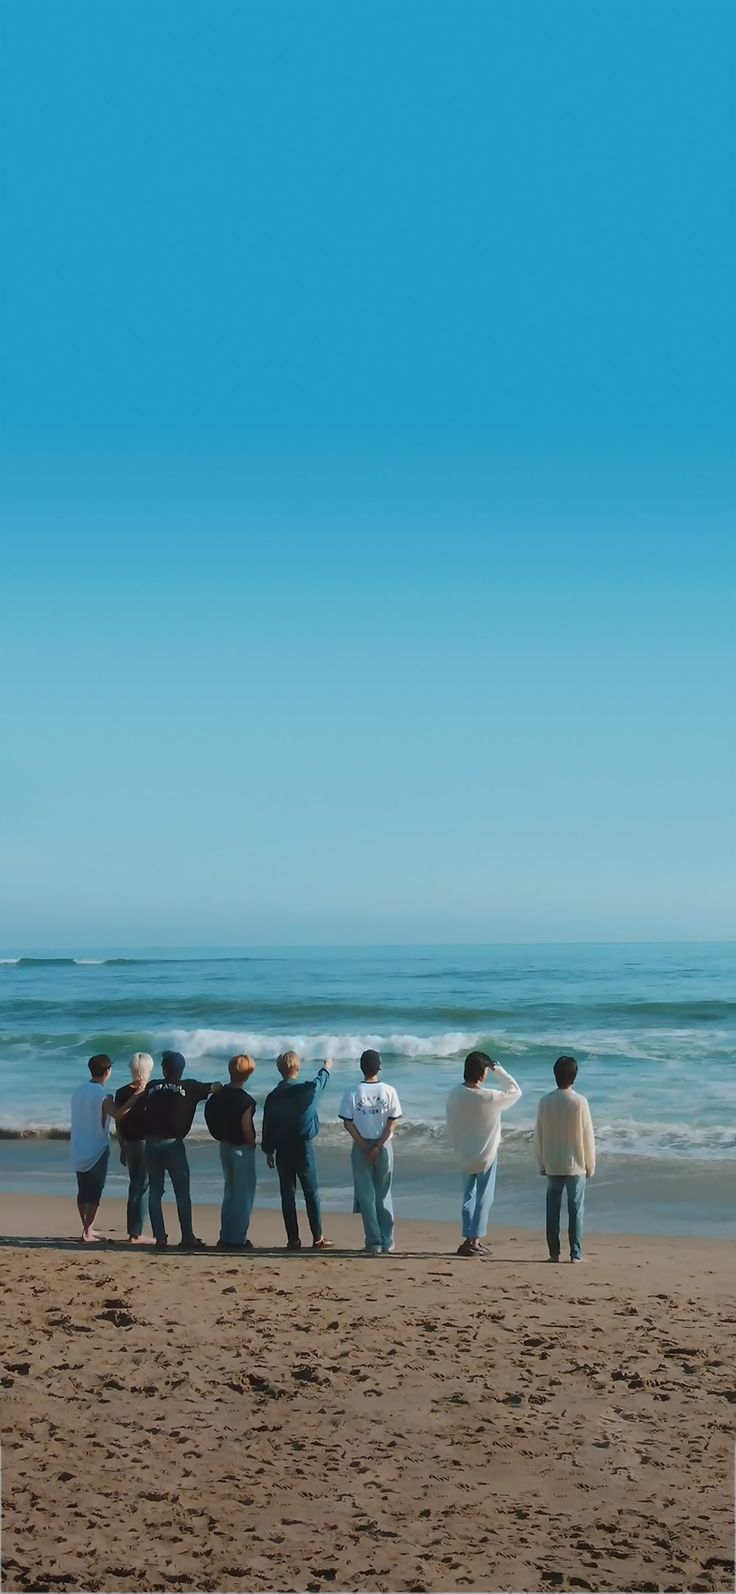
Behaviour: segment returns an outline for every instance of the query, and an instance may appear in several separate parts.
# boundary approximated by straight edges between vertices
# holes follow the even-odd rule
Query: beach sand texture
[[[78,1245],[6,1243],[0,1357],[3,1392],[3,1587],[9,1590],[335,1590],[732,1589],[733,1582],[734,1303],[728,1288],[732,1257],[722,1242],[591,1237],[584,1265],[546,1266],[540,1235],[502,1231],[488,1260],[457,1259],[453,1227],[403,1223],[396,1256],[156,1254],[145,1248],[83,1251]],[[3,1200],[3,1233],[72,1234],[71,1203]],[[256,1244],[282,1243],[276,1215],[256,1213],[252,1230]],[[353,1248],[361,1242],[357,1219],[330,1222],[332,1237]],[[215,1209],[197,1209],[198,1225],[207,1239],[215,1235]],[[121,1234],[121,1208],[105,1203],[104,1228]]]

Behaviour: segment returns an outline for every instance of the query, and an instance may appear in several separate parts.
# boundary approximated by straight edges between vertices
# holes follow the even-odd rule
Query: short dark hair
[[[362,1071],[365,1076],[372,1076],[378,1073],[381,1068],[381,1058],[379,1052],[373,1049],[367,1049],[362,1054],[360,1060],[360,1066]]]
[[[183,1055],[177,1051],[167,1050],[162,1053],[162,1069],[165,1075],[170,1073],[179,1078],[185,1069],[185,1059]]]
[[[112,1059],[106,1054],[96,1054],[89,1059],[88,1065],[91,1076],[93,1080],[100,1080],[112,1067]]]
[[[576,1059],[572,1055],[564,1054],[556,1059],[554,1066],[554,1075],[559,1088],[568,1088],[572,1086],[577,1075],[578,1067]]]
[[[481,1051],[473,1051],[466,1056],[464,1067],[464,1083],[477,1083],[482,1080],[487,1070],[493,1066],[493,1059],[487,1054]]]

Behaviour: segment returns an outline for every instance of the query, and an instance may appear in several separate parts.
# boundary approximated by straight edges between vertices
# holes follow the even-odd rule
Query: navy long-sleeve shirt
[[[270,1156],[281,1150],[315,1138],[319,1132],[317,1102],[329,1079],[329,1070],[322,1066],[312,1081],[284,1080],[265,1098],[262,1131],[262,1149],[266,1155]]]

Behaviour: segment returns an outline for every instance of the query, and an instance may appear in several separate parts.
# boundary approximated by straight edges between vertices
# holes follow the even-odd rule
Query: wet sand
[[[402,1222],[394,1257],[266,1251],[244,1256],[77,1245],[73,1202],[2,1199],[3,1295],[0,1313],[0,1378],[3,1394],[3,1587],[9,1590],[337,1590],[732,1589],[733,1581],[734,1298],[732,1249],[722,1242],[591,1236],[584,1264],[548,1266],[540,1234],[497,1229],[489,1259],[456,1258],[457,1233],[447,1225]],[[251,1228],[255,1244],[281,1245],[277,1215],[258,1212]],[[362,1243],[358,1219],[329,1219],[331,1236],[349,1248]],[[105,1202],[102,1227],[123,1234],[120,1203]],[[196,1209],[203,1237],[216,1237],[216,1209]]]

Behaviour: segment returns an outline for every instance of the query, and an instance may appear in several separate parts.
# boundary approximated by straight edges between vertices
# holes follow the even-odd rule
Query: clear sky
[[[217,0],[4,0],[0,16],[2,187],[2,803],[0,941],[2,947],[429,940],[716,938],[733,934],[735,277],[734,7],[723,0],[561,0],[372,0]]]

